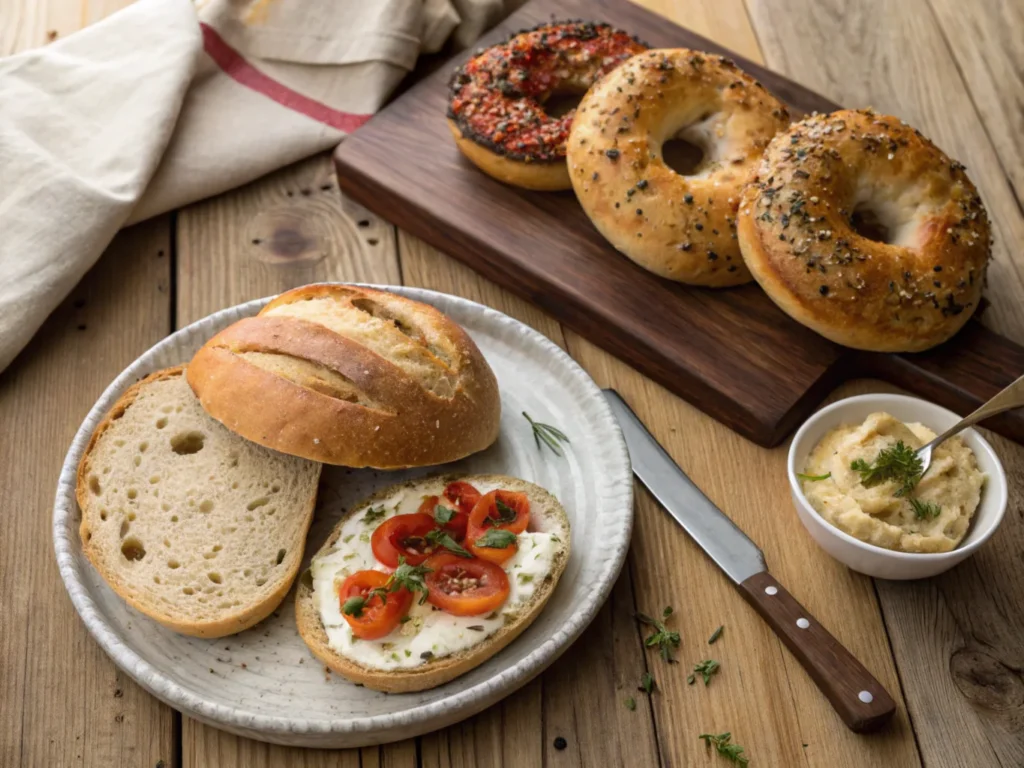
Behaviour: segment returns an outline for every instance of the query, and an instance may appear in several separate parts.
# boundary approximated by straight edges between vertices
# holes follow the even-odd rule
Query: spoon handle
[[[937,445],[957,433],[987,418],[1008,410],[1024,406],[1024,376],[1021,376],[969,415],[932,441],[931,445]]]

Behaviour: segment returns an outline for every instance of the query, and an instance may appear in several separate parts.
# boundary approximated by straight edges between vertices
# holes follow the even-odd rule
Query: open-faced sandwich
[[[313,653],[333,671],[370,688],[390,692],[416,691],[436,687],[483,663],[523,632],[541,611],[554,590],[569,557],[570,525],[564,509],[550,493],[527,481],[499,475],[434,477],[410,482],[382,490],[347,512],[300,580],[296,601],[297,627]]]

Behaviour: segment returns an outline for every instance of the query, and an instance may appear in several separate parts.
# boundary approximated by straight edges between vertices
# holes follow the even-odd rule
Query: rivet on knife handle
[[[857,659],[843,646],[766,571],[749,577],[738,585],[743,595],[760,614],[797,658],[849,728],[857,733],[878,729],[893,715],[896,705],[885,689]]]

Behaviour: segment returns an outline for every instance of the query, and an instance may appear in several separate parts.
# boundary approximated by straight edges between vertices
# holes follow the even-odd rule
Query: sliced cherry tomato
[[[431,515],[416,513],[415,514],[397,515],[383,522],[372,534],[371,545],[375,556],[379,562],[390,568],[398,568],[400,556],[411,565],[419,565],[437,550],[437,546],[426,539],[426,534],[435,528],[435,521]]]
[[[339,599],[343,609],[348,600],[355,597],[364,598],[365,602],[358,611],[358,615],[343,613],[355,636],[365,640],[374,640],[386,636],[398,625],[401,618],[407,614],[413,599],[412,593],[403,588],[385,595],[376,594],[366,597],[371,591],[384,586],[388,579],[388,574],[373,570],[364,570],[351,574],[338,589]]]
[[[469,515],[455,508],[455,513],[447,523],[443,525],[443,529],[447,532],[457,541],[461,541],[465,537]],[[436,508],[440,502],[439,496],[431,496],[424,499],[417,513],[426,514],[435,519]]]
[[[490,528],[497,528],[519,534],[527,529],[529,522],[529,500],[525,493],[502,490],[488,492],[478,501],[470,515],[467,536],[468,541],[474,541]],[[508,513],[500,510],[497,505],[498,500],[515,514],[511,520],[506,520]]]
[[[440,609],[456,616],[469,616],[487,614],[499,608],[509,596],[510,587],[507,575],[498,565],[476,558],[469,559],[445,552],[434,555],[424,565],[432,571],[425,576],[425,582],[428,589],[428,602]]]
[[[481,497],[479,491],[472,485],[468,483],[460,481],[455,481],[447,485],[443,492],[444,497],[451,503],[456,505],[459,511],[469,515]]]

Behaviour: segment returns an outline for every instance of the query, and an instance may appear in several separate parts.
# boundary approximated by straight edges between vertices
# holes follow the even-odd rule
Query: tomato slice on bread
[[[424,564],[430,571],[425,578],[428,594],[427,601],[440,609],[455,616],[470,616],[486,614],[498,609],[506,600],[510,591],[508,576],[501,567],[493,563],[476,558],[467,559],[447,552],[443,552],[430,557]]]
[[[405,561],[411,565],[419,565],[437,550],[437,545],[427,539],[426,535],[436,527],[435,519],[430,515],[418,512],[413,514],[393,516],[379,525],[372,535],[371,544],[374,555],[381,564],[393,569],[398,567],[400,557],[404,557]]]
[[[462,541],[465,537],[467,529],[469,514],[460,510],[457,505],[453,507],[451,503],[442,503],[438,496],[430,496],[425,498],[417,512],[431,516],[435,521],[439,525],[457,541]],[[439,511],[438,506],[444,508]]]
[[[374,640],[384,637],[393,631],[403,616],[407,614],[414,596],[405,588],[383,594],[373,591],[385,588],[389,578],[388,574],[373,570],[364,570],[352,574],[337,588],[343,615],[356,637],[366,640]]]
[[[461,481],[454,481],[446,486],[443,492],[444,497],[450,502],[457,506],[458,510],[466,514],[467,518],[481,497],[480,493],[472,484]]]
[[[483,495],[474,507],[470,515],[467,535],[472,541],[490,528],[497,528],[517,534],[524,532],[528,528],[530,507],[528,496],[524,493],[505,490],[496,490]]]

